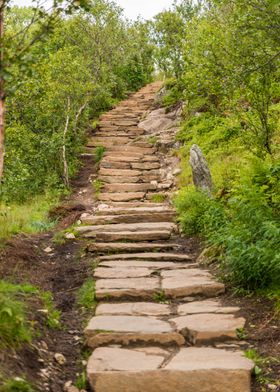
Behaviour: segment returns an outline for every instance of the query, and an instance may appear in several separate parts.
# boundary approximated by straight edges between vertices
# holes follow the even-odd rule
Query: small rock
[[[63,354],[59,353],[56,353],[54,356],[55,360],[61,365],[64,365],[66,363],[66,359]]]
[[[68,392],[69,389],[72,385],[73,384],[71,380],[68,381],[64,384],[63,389],[64,392]]]
[[[69,387],[68,388],[67,390],[66,388],[66,392],[80,392],[78,388],[72,385]]]
[[[48,346],[46,342],[45,341],[41,341],[41,345],[43,349],[48,350]]]
[[[172,174],[175,176],[180,174],[181,173],[181,169],[180,168],[176,168],[173,172]]]
[[[273,384],[269,384],[267,385],[268,389],[273,390],[277,390],[278,386],[277,388],[277,385]]]
[[[67,233],[65,236],[66,239],[75,239],[76,238],[74,233]]]
[[[87,366],[87,361],[86,360],[82,360],[82,364],[83,366]]]
[[[49,253],[50,253],[54,250],[50,247],[48,247],[44,249],[44,252]]]

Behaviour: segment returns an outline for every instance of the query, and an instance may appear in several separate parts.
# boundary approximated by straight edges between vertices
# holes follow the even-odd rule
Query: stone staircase
[[[88,362],[87,375],[93,391],[100,392],[250,392],[250,375],[253,365],[239,350],[236,330],[244,327],[245,320],[235,315],[239,308],[221,306],[218,296],[226,291],[224,285],[214,279],[208,271],[199,267],[191,255],[184,252],[178,240],[179,235],[173,208],[169,202],[155,203],[151,196],[161,191],[161,158],[156,148],[152,145],[138,124],[153,107],[155,94],[160,89],[161,83],[154,83],[145,87],[105,115],[101,117],[100,128],[88,143],[87,154],[98,146],[104,146],[106,151],[100,165],[99,178],[104,184],[98,197],[99,201],[81,218],[82,224],[76,228],[89,242],[88,250],[99,260],[95,270],[97,307],[95,314],[85,329],[87,345],[94,350]]]

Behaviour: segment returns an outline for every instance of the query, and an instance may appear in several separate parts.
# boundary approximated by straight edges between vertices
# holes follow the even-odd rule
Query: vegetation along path
[[[86,343],[92,350],[87,367],[87,373],[92,389],[96,392],[171,392],[197,392],[250,392],[250,377],[253,363],[245,358],[237,343],[237,329],[243,330],[245,319],[234,314],[240,309],[233,307],[224,307],[218,298],[225,290],[225,285],[217,281],[207,270],[200,268],[192,254],[183,252],[175,219],[175,213],[168,199],[170,183],[162,178],[161,166],[164,157],[151,141],[152,134],[147,135],[139,123],[154,106],[156,93],[162,85],[157,82],[145,87],[102,117],[98,131],[90,140],[87,147],[87,154],[97,147],[104,147],[105,151],[100,164],[99,179],[95,181],[99,202],[92,205],[92,209],[83,214],[77,229],[81,235],[89,240],[89,250],[98,256],[98,265],[95,270],[97,307],[94,315],[85,329]]]

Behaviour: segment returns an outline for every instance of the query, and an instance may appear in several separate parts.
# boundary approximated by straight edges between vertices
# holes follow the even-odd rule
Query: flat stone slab
[[[152,261],[144,260],[113,260],[109,261],[102,261],[100,265],[100,266],[104,267],[108,267],[115,268],[120,267],[128,269],[132,269],[142,267],[151,269],[155,270],[182,269],[189,268],[193,268],[197,266],[197,264],[189,264],[174,262],[156,261],[150,260]]]
[[[181,332],[192,344],[224,340],[237,339],[236,330],[245,326],[245,319],[240,317],[238,318],[230,314],[219,314],[205,313],[203,314],[196,314],[185,316],[177,317],[170,320],[175,324],[177,330]]]
[[[109,232],[111,231],[105,232],[98,232],[100,233],[91,232],[83,235],[85,236],[83,237],[94,238],[99,242],[125,241],[135,241],[139,242],[146,241],[152,241],[169,240],[171,235],[171,231],[161,230],[163,231],[141,231],[135,232],[131,231]]]
[[[140,181],[140,177],[129,177],[111,176],[98,176],[99,180],[107,184],[113,184],[128,183],[126,182],[133,183],[137,183]],[[151,182],[147,180],[143,182]]]
[[[169,305],[149,302],[130,302],[126,303],[114,303],[106,304],[108,303],[99,304],[96,309],[95,314],[98,315],[120,315],[143,316],[167,316],[171,313]]]
[[[119,243],[116,242],[112,243],[93,243],[88,246],[88,250],[91,252],[98,252],[103,254],[107,253],[116,252],[116,253],[121,252],[139,252],[140,250],[144,252],[154,250],[156,251],[161,250],[167,250],[180,248],[180,246],[174,243],[169,242],[163,243],[148,242],[132,243],[125,243],[121,242]]]
[[[202,301],[197,301],[189,303],[186,303],[178,306],[178,314],[181,315],[195,314],[208,313],[214,313],[221,314],[219,313],[227,314],[234,313],[238,312],[241,309],[237,307],[228,307],[222,306],[220,302],[219,301],[211,300],[206,300]]]
[[[80,233],[95,232],[95,233],[108,232],[118,232],[122,231],[131,232],[147,231],[152,232],[150,231],[173,230],[173,232],[176,228],[176,225],[171,222],[147,222],[143,223],[124,223],[116,224],[108,225],[110,224],[104,225],[98,225],[80,226],[75,229]]]
[[[91,319],[85,330],[85,335],[87,339],[87,344],[93,348],[104,345],[113,344],[118,344],[127,345],[133,342],[168,345],[168,344],[181,345],[185,343],[183,336],[178,333],[174,332],[169,323],[153,317],[139,316],[124,316],[109,315],[105,316],[96,316]]]
[[[82,223],[88,225],[103,225],[127,223],[128,224],[132,223],[145,222],[149,222],[153,223],[158,222],[166,222],[174,220],[174,213],[136,213],[134,214],[130,214],[124,215],[126,214],[116,215],[100,215],[94,216],[94,215],[81,218]]]
[[[95,350],[89,360],[87,374],[91,385],[95,392],[115,392],[119,391],[126,392],[206,392],[250,392],[250,375],[254,365],[251,361],[247,359],[239,352],[231,352],[210,348],[181,348],[176,355],[163,350],[159,351],[151,347],[150,351],[137,349],[111,348],[99,348]]]
[[[146,277],[144,278],[136,278],[114,279],[101,279],[97,280],[96,285],[96,295],[97,299],[112,298],[131,297],[148,298],[152,298],[155,292],[159,291],[160,288],[159,279],[158,277],[149,278],[151,277]]]
[[[129,192],[125,193],[102,193],[98,195],[98,199],[102,201],[115,201],[120,202],[125,201],[140,200],[144,198],[145,194],[144,192]]]
[[[105,192],[112,193],[133,192],[146,192],[150,190],[155,190],[156,186],[150,183],[138,183],[140,184],[134,183],[122,183],[120,184],[107,184],[103,186],[102,190]]]
[[[159,169],[161,167],[160,164],[161,163],[153,162],[132,162],[130,166],[131,166],[131,169],[142,170],[152,170]]]
[[[97,209],[97,211],[95,211],[95,214],[100,215],[122,215],[149,214],[173,214],[175,217],[175,211],[168,206],[149,206],[149,204],[145,204],[144,206],[132,207],[128,206],[120,207],[112,207],[108,206],[108,208],[104,209]]]
[[[225,292],[225,288],[224,284],[215,281],[210,274],[206,271],[198,269],[187,269],[183,270],[178,270],[164,271],[161,273],[162,279],[162,289],[167,296],[174,298],[178,297],[182,297],[190,295],[202,295],[207,297],[211,297],[216,296]]]
[[[99,173],[102,176],[119,176],[126,177],[132,176],[130,177],[136,176],[140,176],[142,172],[138,170],[118,170],[112,169],[100,168]]]
[[[188,255],[176,253],[172,253],[150,252],[144,252],[146,253],[122,254],[99,257],[101,258],[99,259],[103,261],[108,260],[112,260],[116,259],[121,260],[138,259],[145,260],[170,261],[178,261],[187,262],[192,260],[192,257]]]
[[[97,278],[110,279],[129,278],[133,278],[146,277],[150,276],[153,272],[153,270],[146,268],[128,268],[128,269],[124,267],[106,268],[99,267],[95,269],[94,273],[94,277]]]

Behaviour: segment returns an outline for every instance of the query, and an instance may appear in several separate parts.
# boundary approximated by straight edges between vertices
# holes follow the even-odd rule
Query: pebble
[[[277,388],[277,385],[273,384],[269,384],[267,385],[268,389],[273,390],[277,390],[278,386]]]
[[[44,252],[49,253],[53,251],[54,250],[50,247],[48,247],[44,249]]]
[[[59,353],[55,353],[54,357],[58,364],[63,365],[66,363],[66,359],[63,354]]]
[[[74,234],[72,233],[67,233],[65,236],[66,239],[75,239],[76,238]]]

